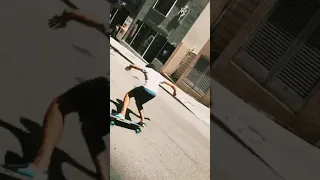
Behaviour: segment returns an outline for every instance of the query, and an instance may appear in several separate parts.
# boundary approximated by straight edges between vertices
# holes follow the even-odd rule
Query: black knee
[[[74,111],[74,109],[71,104],[72,103],[70,103],[65,99],[60,96],[55,98],[54,99],[51,104],[50,107],[51,110],[53,108],[58,110],[62,113],[60,114],[66,115]]]
[[[143,105],[141,103],[137,102],[136,101],[136,105],[139,111],[143,110]]]

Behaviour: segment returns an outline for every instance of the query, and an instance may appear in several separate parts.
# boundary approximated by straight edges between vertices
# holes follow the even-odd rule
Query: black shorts
[[[140,110],[140,108],[142,109],[144,104],[154,98],[155,96],[146,91],[144,87],[142,86],[138,86],[140,87],[137,87],[131,90],[128,94],[130,98],[133,97],[135,98],[136,102],[137,105]]]
[[[58,97],[57,100],[61,112],[65,115],[72,112],[78,112],[80,119],[87,119],[91,121],[95,121],[101,123],[105,123],[109,119],[108,115],[110,107],[110,90],[109,88],[110,84],[108,79],[104,77],[97,77],[99,78],[92,79],[79,84],[70,89]]]

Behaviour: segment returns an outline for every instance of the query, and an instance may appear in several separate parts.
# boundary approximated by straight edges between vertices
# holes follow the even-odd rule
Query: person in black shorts
[[[44,117],[43,130],[43,138],[38,153],[32,162],[24,165],[18,165],[20,166],[14,169],[20,174],[39,180],[47,180],[48,176],[48,170],[52,154],[58,142],[63,130],[66,115],[73,113],[78,113],[80,121],[82,124],[82,130],[84,135],[99,176],[99,179],[104,180],[110,179],[110,174],[109,153],[103,138],[104,136],[109,134],[110,130],[108,113],[110,109],[110,85],[107,77],[98,77],[79,84],[73,87],[64,93],[55,98],[51,103]],[[49,26],[54,29],[63,28],[72,20],[79,22],[96,29],[105,35],[109,38],[111,34],[106,30],[106,26],[82,14],[78,11],[68,10],[64,10],[62,14],[55,16],[49,20]]]
[[[123,106],[121,112],[119,113],[111,114],[113,115],[120,119],[125,119],[126,110],[127,110],[131,98],[134,97],[136,102],[136,105],[138,109],[140,115],[141,121],[138,123],[143,126],[144,126],[144,118],[143,105],[148,102],[156,96],[158,92],[159,86],[161,84],[165,84],[169,86],[173,89],[173,96],[176,96],[176,87],[170,82],[164,79],[164,77],[155,70],[155,66],[153,64],[149,64],[145,66],[147,67],[140,67],[136,65],[131,65],[125,68],[129,71],[129,70],[133,69],[132,68],[140,71],[144,74],[145,78],[145,82],[143,86],[140,86],[133,89],[127,93],[124,97],[123,102]]]

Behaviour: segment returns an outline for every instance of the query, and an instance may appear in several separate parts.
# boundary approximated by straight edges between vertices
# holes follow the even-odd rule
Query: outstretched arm
[[[128,71],[132,69],[133,68],[140,71],[142,71],[144,70],[140,67],[136,65],[130,64],[132,65],[127,66],[125,69]]]
[[[174,92],[173,91],[173,96],[176,96],[176,86],[172,83],[168,81],[164,81],[162,82],[161,83],[161,84],[165,84],[171,87],[172,88]]]
[[[92,18],[85,15],[79,11],[77,10],[69,10],[65,9],[61,15],[57,15],[50,19],[49,21],[49,25],[50,27],[55,29],[59,28],[63,28],[66,27],[67,23],[73,20],[81,23],[94,28],[106,35],[109,36],[110,34],[110,33],[106,31],[106,27],[103,24],[103,23],[97,21]]]

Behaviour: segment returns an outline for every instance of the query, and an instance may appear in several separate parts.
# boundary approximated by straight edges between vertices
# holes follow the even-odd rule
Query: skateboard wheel
[[[112,122],[111,120],[110,125],[112,128],[115,124],[115,122],[113,121]]]
[[[141,130],[139,129],[137,129],[135,130],[136,134],[137,134],[141,133]]]

